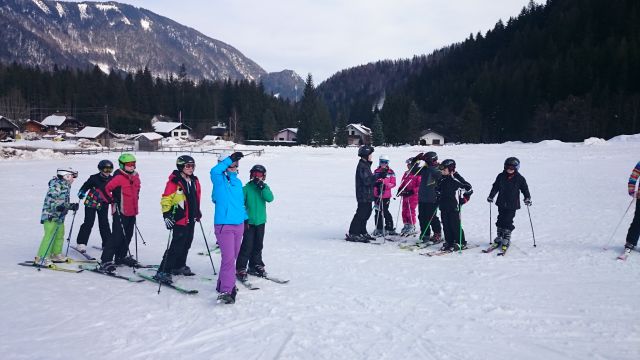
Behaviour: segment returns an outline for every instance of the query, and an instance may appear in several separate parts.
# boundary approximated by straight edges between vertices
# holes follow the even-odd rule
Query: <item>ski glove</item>
[[[258,188],[259,189],[261,190],[264,189],[265,185],[264,181],[258,178],[254,178],[253,181]]]
[[[78,192],[78,197],[81,201],[85,196],[86,194],[82,190]]]
[[[487,202],[492,203],[493,203],[494,199],[491,197],[487,197]]]
[[[407,190],[403,190],[400,194],[400,196],[401,196],[405,197],[410,196],[414,194],[414,191],[409,189],[405,189]]]
[[[79,207],[79,204],[77,203],[70,203],[69,205],[69,209],[70,211],[74,211],[74,212],[78,211]]]
[[[163,216],[166,228],[169,230],[170,230],[174,227],[175,223],[174,219],[173,218],[173,213],[170,211],[168,211],[163,213]]]
[[[234,152],[230,157],[233,162],[236,162],[240,160],[244,156],[242,152]]]
[[[466,195],[464,195],[459,198],[459,204],[462,205],[466,204],[468,201],[469,203],[470,197]]]
[[[526,206],[531,206],[532,204],[532,202],[530,198],[526,198],[525,197],[524,202]]]
[[[61,205],[56,206],[55,210],[61,212],[63,212],[67,210],[66,206],[63,204]]]

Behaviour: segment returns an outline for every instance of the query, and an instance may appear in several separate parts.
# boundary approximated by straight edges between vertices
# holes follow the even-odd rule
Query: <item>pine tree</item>
[[[380,146],[384,144],[385,144],[385,137],[383,127],[383,123],[379,114],[376,114],[374,117],[372,132],[372,142],[374,146]]]
[[[341,113],[337,115],[336,123],[337,123],[336,127],[335,142],[337,146],[346,147],[348,143],[348,139],[347,126],[345,116]]]

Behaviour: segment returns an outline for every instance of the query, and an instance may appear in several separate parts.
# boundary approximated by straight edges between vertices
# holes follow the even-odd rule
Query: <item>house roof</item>
[[[211,126],[211,129],[227,129],[227,125],[224,123],[218,123],[217,125]]]
[[[297,134],[298,130],[298,128],[284,128],[286,129],[281,129],[278,133],[286,131],[294,132],[292,133]]]
[[[346,126],[348,127],[350,126],[356,129],[358,131],[362,133],[367,135],[371,135],[371,129],[361,124],[350,124]]]
[[[106,128],[102,127],[94,127],[89,126],[85,127],[74,136],[77,138],[81,138],[94,139],[100,136],[106,131],[108,131]],[[113,133],[109,131],[110,135],[114,135]]]
[[[40,123],[47,126],[54,126],[56,127],[62,125],[67,118],[67,116],[63,115],[49,115]]]
[[[205,135],[202,139],[202,140],[209,141],[213,141],[221,139],[221,137],[220,136],[212,135]]]
[[[429,129],[421,131],[420,136],[421,137],[426,135],[430,133],[433,133],[440,136],[444,137],[444,135],[435,131],[431,130],[432,129]]]
[[[140,138],[140,137],[144,137],[149,140],[152,141],[159,140],[163,139],[162,135],[159,134],[154,132],[148,132],[146,133],[141,133],[137,135],[132,139],[136,140]]]
[[[158,121],[152,124],[155,132],[160,133],[169,133],[173,130],[181,126],[183,126],[188,129],[189,129],[189,127],[179,122],[166,122]]]
[[[18,129],[19,129],[18,125],[17,125],[11,120],[3,116],[0,116],[0,119],[3,119],[8,122],[11,126],[17,130]]]

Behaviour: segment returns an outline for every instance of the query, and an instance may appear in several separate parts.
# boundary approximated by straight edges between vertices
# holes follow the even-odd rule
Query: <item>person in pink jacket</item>
[[[418,192],[421,180],[421,176],[416,175],[415,169],[412,170],[413,158],[408,158],[406,162],[408,170],[404,174],[398,189],[401,193],[397,194],[402,197],[402,218],[404,225],[403,229],[401,231],[401,236],[410,236],[416,234],[416,230],[415,226],[416,222],[416,210],[418,203]]]
[[[381,155],[379,159],[379,167],[374,171],[374,175],[377,179],[374,185],[375,213],[375,219],[376,229],[373,233],[373,236],[393,235],[397,235],[393,225],[393,219],[389,211],[390,198],[392,197],[391,189],[396,186],[396,179],[394,171],[389,168],[389,157],[386,155]]]

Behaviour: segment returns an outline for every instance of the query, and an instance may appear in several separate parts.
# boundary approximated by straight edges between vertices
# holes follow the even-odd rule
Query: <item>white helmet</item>
[[[57,169],[57,174],[59,177],[63,177],[66,175],[72,175],[75,179],[78,175],[78,172],[73,169],[70,167],[66,168],[61,168]]]
[[[387,162],[388,164],[389,160],[389,156],[385,154],[383,154],[379,157],[379,161],[382,162]]]
[[[222,162],[225,159],[231,156],[232,152],[226,150],[224,151],[218,155],[218,162]]]

